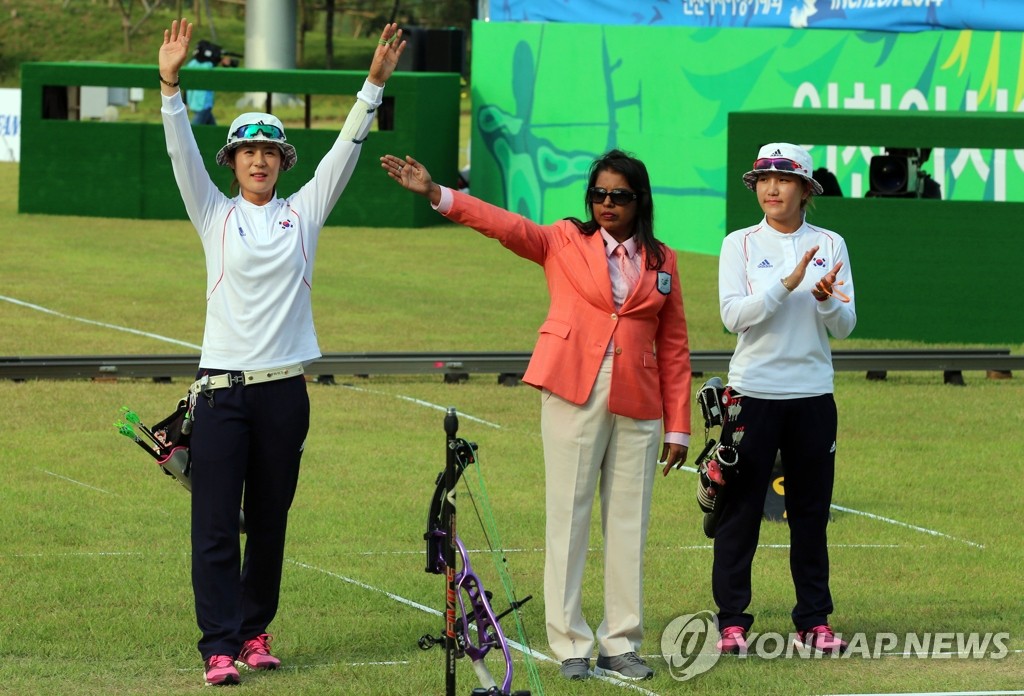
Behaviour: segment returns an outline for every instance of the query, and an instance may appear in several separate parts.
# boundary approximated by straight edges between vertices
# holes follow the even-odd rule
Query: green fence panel
[[[158,112],[149,123],[99,122],[44,118],[44,89],[91,86],[157,89],[157,67],[89,63],[27,63],[22,66],[22,121],[19,212],[152,219],[186,219],[183,203],[177,195]],[[439,217],[419,197],[411,196],[389,181],[379,168],[380,154],[413,155],[426,164],[440,184],[455,185],[458,176],[460,79],[456,73],[396,73],[387,84],[385,98],[393,101],[393,130],[374,130],[368,138],[350,182],[326,224],[373,227],[420,227],[439,224]],[[301,95],[355,95],[366,75],[358,71],[189,70],[182,69],[182,83],[197,89]],[[321,157],[335,141],[346,114],[339,113],[336,130],[288,127],[288,137],[299,153],[298,164],[280,179],[279,194],[287,196],[310,179]],[[229,171],[215,164],[214,156],[226,139],[226,126],[194,126],[196,138],[212,179],[226,191],[232,179]]]
[[[816,197],[807,221],[837,232],[846,239],[855,276],[858,323],[854,334],[856,338],[899,339],[941,343],[1024,343],[1024,323],[1015,300],[1024,293],[1024,277],[1011,267],[1024,253],[1024,238],[1019,229],[1024,216],[1024,202],[958,201],[912,198],[862,198]],[[1024,130],[1020,114],[941,114],[929,112],[812,112],[794,109],[730,113],[728,126],[727,229],[731,231],[756,223],[763,215],[755,197],[741,182],[762,144],[776,141],[841,146],[882,143],[899,148],[947,147],[1024,149]]]

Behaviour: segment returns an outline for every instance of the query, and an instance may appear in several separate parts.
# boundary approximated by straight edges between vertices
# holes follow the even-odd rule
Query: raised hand
[[[404,160],[389,154],[380,157],[382,167],[392,179],[408,190],[428,198],[436,205],[440,200],[440,189],[432,180],[431,176],[424,166],[410,156],[406,156]]]
[[[172,83],[178,82],[178,72],[190,56],[189,44],[191,37],[193,25],[183,18],[179,21],[174,19],[169,30],[164,31],[163,41],[158,54],[158,61],[160,76],[163,80]]]
[[[405,50],[407,41],[402,40],[402,30],[398,28],[397,23],[386,24],[383,30],[373,57],[369,73],[369,82],[382,87],[394,71],[401,55]]]

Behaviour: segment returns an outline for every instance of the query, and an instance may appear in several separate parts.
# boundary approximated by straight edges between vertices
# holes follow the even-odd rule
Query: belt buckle
[[[208,374],[204,374],[196,383],[194,386],[198,386],[197,394],[201,394],[208,402],[209,406],[213,408],[214,402],[214,394],[213,389],[210,384],[211,379]]]
[[[242,384],[245,382],[244,375],[233,375],[229,373],[226,376],[228,377],[229,385]]]
[[[212,392],[209,388],[210,376],[205,374],[197,380],[193,385],[195,393],[202,393],[205,397],[209,398]]]

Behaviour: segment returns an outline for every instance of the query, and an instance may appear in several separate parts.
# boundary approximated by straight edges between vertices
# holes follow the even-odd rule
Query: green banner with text
[[[655,194],[657,236],[676,249],[717,255],[725,229],[727,122],[729,112],[780,108],[952,112],[1018,112],[1024,95],[1024,34],[1008,32],[937,31],[903,34],[860,31],[626,26],[475,22],[473,27],[471,188],[474,195],[544,223],[568,216],[588,216],[583,195],[588,167],[596,156],[614,147],[632,152],[648,165]],[[921,167],[939,184],[943,200],[1024,201],[1024,150],[935,148]],[[808,143],[817,165],[835,174],[845,197],[862,197],[867,192],[870,157],[905,143],[881,142]]]

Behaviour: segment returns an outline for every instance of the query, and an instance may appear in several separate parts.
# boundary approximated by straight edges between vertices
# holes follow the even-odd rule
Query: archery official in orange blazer
[[[684,462],[689,444],[691,377],[687,332],[675,252],[654,238],[652,188],[643,162],[615,149],[593,162],[585,195],[589,222],[570,217],[546,226],[435,183],[426,169],[413,158],[381,157],[382,167],[396,183],[427,198],[442,215],[496,240],[515,253],[544,267],[551,305],[523,381],[542,390],[541,420],[546,477],[545,605],[548,641],[566,679],[588,678],[596,637],[581,612],[582,585],[594,495],[600,492],[604,541],[604,617],[596,632],[598,655],[593,673],[628,679],[648,679],[654,674],[638,654],[643,636],[643,562],[652,490],[664,428],[661,462],[670,466]]]

